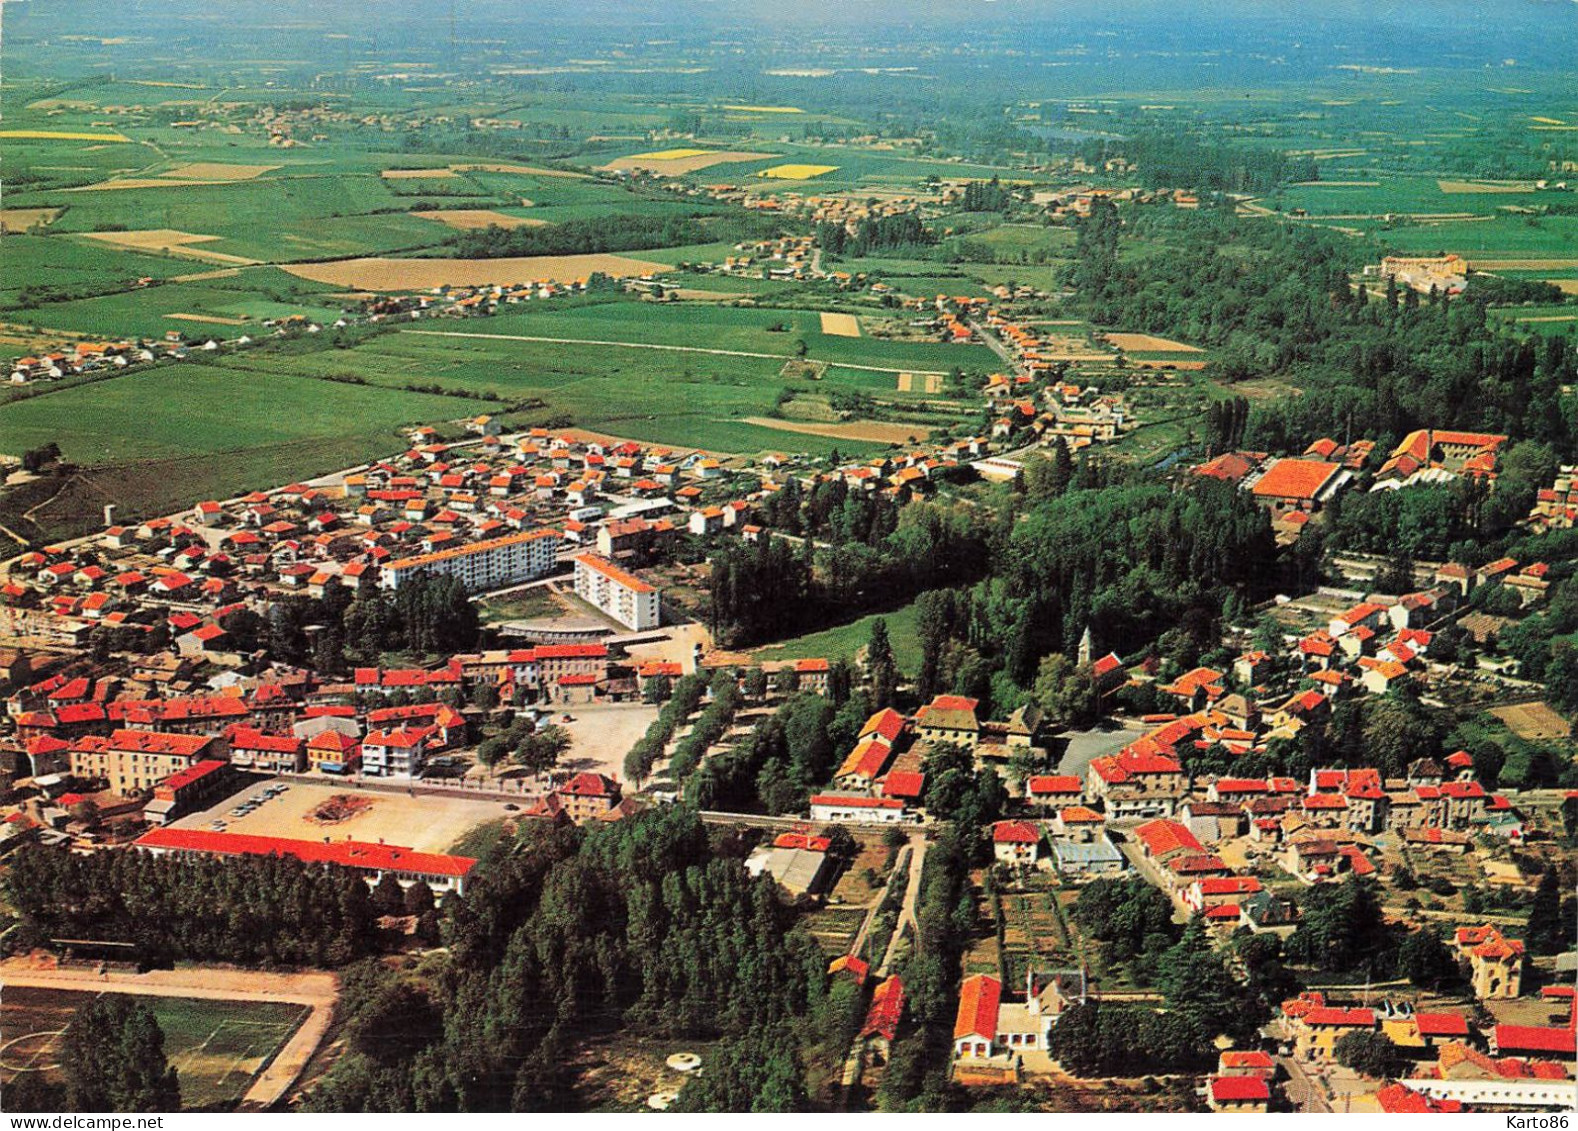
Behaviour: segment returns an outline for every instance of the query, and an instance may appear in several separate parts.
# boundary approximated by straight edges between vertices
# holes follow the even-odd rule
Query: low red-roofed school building
[[[277,856],[294,858],[310,864],[333,864],[359,871],[370,884],[375,884],[388,872],[406,886],[422,879],[437,893],[453,890],[461,894],[476,861],[469,857],[417,852],[403,847],[346,840],[325,842],[189,829],[160,828],[152,830],[135,842],[136,847],[154,854],[183,853],[217,856]]]

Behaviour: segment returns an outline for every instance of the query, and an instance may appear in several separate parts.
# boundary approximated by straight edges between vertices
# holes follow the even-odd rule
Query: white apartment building
[[[457,577],[469,592],[481,592],[536,579],[550,573],[556,564],[559,537],[555,531],[541,530],[508,535],[387,563],[381,568],[379,584],[383,589],[395,589],[418,573],[429,573]]]
[[[659,590],[598,555],[582,554],[575,559],[575,591],[578,596],[628,628],[638,631],[658,627],[660,623]]]

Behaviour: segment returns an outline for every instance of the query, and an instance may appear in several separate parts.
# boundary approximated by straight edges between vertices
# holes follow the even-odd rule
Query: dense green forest
[[[1260,451],[1299,451],[1319,436],[1371,438],[1387,452],[1411,429],[1430,427],[1488,431],[1549,444],[1565,461],[1578,452],[1578,403],[1560,392],[1578,378],[1578,351],[1561,335],[1537,341],[1511,336],[1488,319],[1484,302],[1471,297],[1424,296],[1405,289],[1371,302],[1347,280],[1367,256],[1381,253],[1334,232],[1234,214],[1229,206],[1181,212],[1166,206],[1117,207],[1099,203],[1079,228],[1076,263],[1069,272],[1081,308],[1097,323],[1180,338],[1215,349],[1220,380],[1281,378],[1308,394],[1255,404],[1238,441]]]
[[[614,1030],[648,1036],[738,1039],[772,1051],[766,1062],[736,1056],[716,1061],[754,1074],[755,1086],[731,1087],[723,1070],[707,1083],[734,1101],[749,1092],[748,1109],[794,1109],[804,1104],[796,1047],[771,1036],[782,1026],[797,1026],[827,1007],[826,960],[809,935],[795,927],[768,879],[749,879],[737,858],[714,856],[694,809],[663,807],[615,824],[588,829],[531,821],[485,860],[466,896],[448,901],[444,933],[451,956],[438,967],[406,972],[368,963],[348,971],[343,1002],[349,1049],[308,1102],[315,1111],[429,1111],[566,1110],[573,1106],[574,1072],[565,1055],[572,1041]]]
[[[339,966],[372,952],[377,912],[365,882],[355,873],[277,857],[222,859],[125,851],[78,855],[63,848],[30,846],[13,856],[5,892],[21,918],[21,939],[28,945],[44,945],[57,937],[134,943],[139,961],[149,964],[189,961],[231,962],[247,965]]]

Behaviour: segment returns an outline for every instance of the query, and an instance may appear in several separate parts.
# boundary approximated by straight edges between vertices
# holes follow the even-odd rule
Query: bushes
[[[1085,1077],[1206,1072],[1215,1062],[1216,1052],[1211,1043],[1191,1021],[1179,1013],[1164,1013],[1138,1006],[1114,1007],[1091,1003],[1076,1006],[1064,1013],[1052,1030],[1048,1053],[1072,1074]]]

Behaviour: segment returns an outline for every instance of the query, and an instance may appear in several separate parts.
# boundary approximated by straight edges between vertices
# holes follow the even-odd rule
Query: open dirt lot
[[[161,252],[221,263],[252,264],[258,261],[242,257],[203,249],[194,245],[216,240],[217,236],[189,233],[172,229],[143,230],[81,233],[84,237],[114,246],[132,250]]]
[[[820,316],[821,328],[822,333],[834,336],[857,338],[861,336],[861,328],[857,317],[849,314],[822,312]]]
[[[1490,713],[1504,722],[1518,737],[1532,741],[1544,741],[1569,738],[1572,725],[1542,701],[1491,708]]]
[[[622,779],[624,757],[659,714],[656,706],[619,704],[571,707],[565,709],[576,721],[562,725],[572,738],[571,748],[560,762],[560,770],[595,772]]]
[[[207,829],[214,820],[226,820],[226,832],[300,839],[352,839],[367,842],[381,841],[425,852],[443,852],[464,834],[484,822],[506,815],[501,802],[458,797],[428,795],[416,796],[381,790],[357,789],[346,784],[292,781],[288,790],[243,817],[231,819],[228,812],[245,798],[259,796],[264,788],[261,783],[220,802],[209,810],[180,819],[175,828]],[[338,795],[348,795],[368,803],[343,822],[322,823],[309,817],[322,803]]]
[[[837,439],[864,441],[878,443],[906,443],[912,440],[923,440],[930,435],[930,427],[916,424],[880,422],[856,422],[832,424],[815,424],[761,417],[746,417],[744,422],[768,428],[795,433],[821,436]]]
[[[648,154],[639,154],[616,159],[602,168],[611,171],[638,169],[662,175],[680,175],[722,164],[765,160],[775,158],[778,154],[737,151],[714,151],[674,150]]]
[[[455,209],[451,210],[434,210],[413,212],[414,216],[442,223],[450,227],[462,230],[482,229],[492,225],[507,229],[526,226],[541,226],[547,223],[542,220],[515,216],[488,209]]]
[[[160,178],[180,180],[235,181],[248,180],[279,168],[279,165],[261,165],[208,162],[197,162],[183,165],[162,174]]]
[[[372,257],[332,262],[283,265],[283,269],[302,278],[333,285],[373,291],[429,290],[435,287],[533,282],[541,280],[572,281],[583,279],[596,272],[622,278],[670,270],[665,265],[605,253],[564,256],[515,257],[491,259],[400,259]]]
[[[1110,343],[1125,351],[1143,351],[1202,352],[1199,348],[1183,343],[1146,334],[1134,333],[1109,333],[1105,335]]]
[[[20,208],[0,209],[0,233],[21,233],[38,224],[50,224],[62,210],[55,208],[39,207],[41,208]]]

